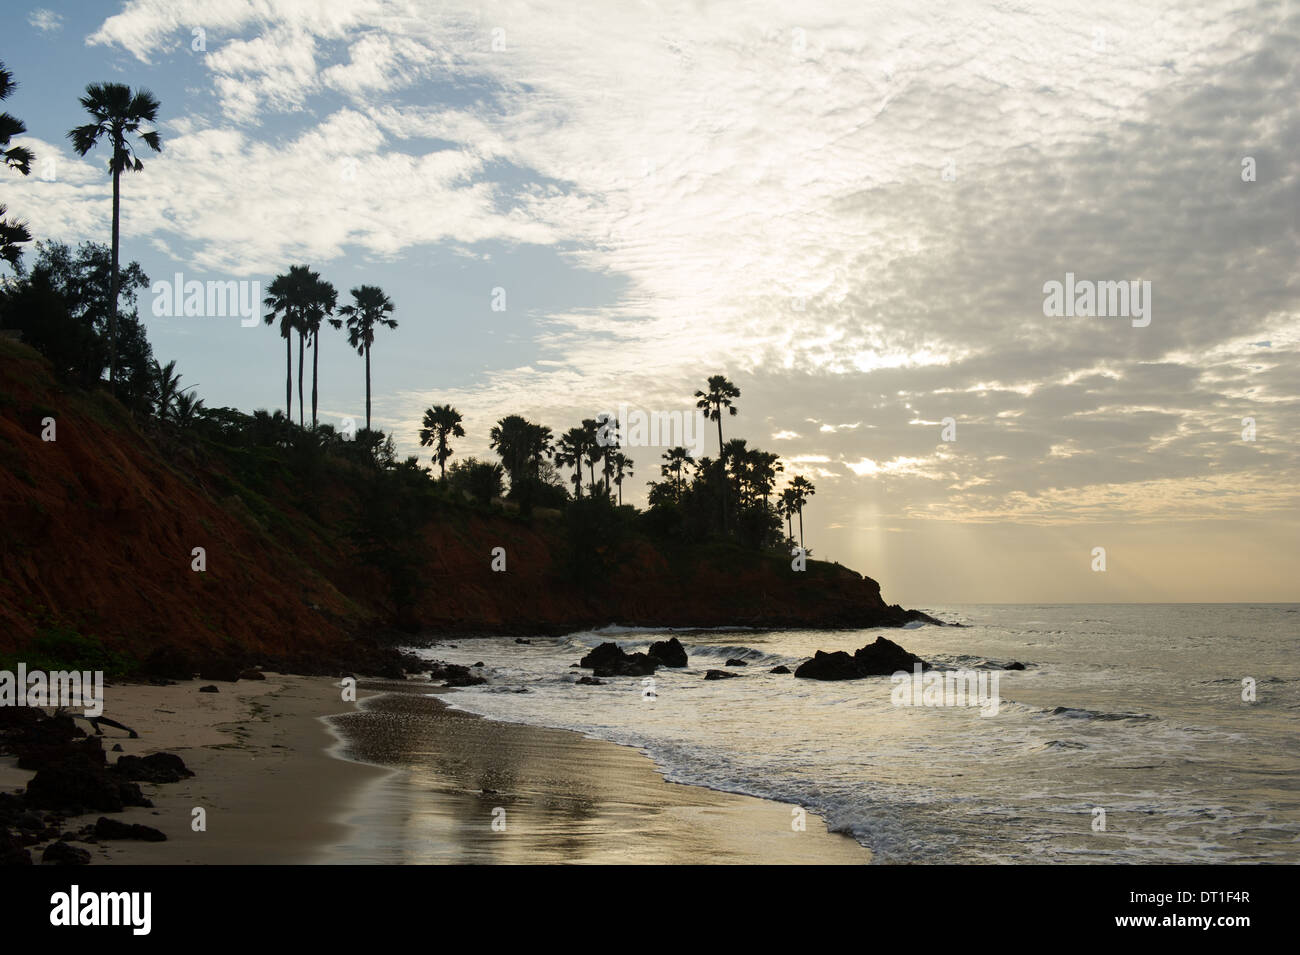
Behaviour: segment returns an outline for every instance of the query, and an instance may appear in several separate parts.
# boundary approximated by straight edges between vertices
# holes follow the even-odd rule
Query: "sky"
[[[0,56],[20,86],[3,107],[26,122],[37,163],[30,178],[0,177],[0,199],[42,239],[109,241],[111,186],[104,155],[75,156],[65,132],[85,120],[76,100],[89,81],[121,81],[158,95],[163,151],[123,180],[123,261],[138,260],[152,279],[268,281],[291,264],[308,263],[340,289],[379,284],[395,302],[399,329],[379,334],[373,352],[375,424],[429,463],[415,436],[425,407],[451,402],[466,418],[458,455],[487,456],[491,423],[517,412],[561,432],[604,409],[687,410],[710,374],[726,373],[742,391],[724,434],[782,454],[785,480],[801,473],[817,486],[804,518],[807,547],[881,581],[887,601],[922,607],[967,602],[1292,601],[1300,599],[1300,4],[1109,0],[1039,2],[458,2],[454,0],[137,0],[29,5],[9,0],[0,16]],[[209,406],[282,408],[285,350],[276,330],[230,317],[157,317],[146,293],[141,310],[157,357],[172,360]],[[321,420],[364,417],[364,366],[340,334],[322,341]],[[1048,314],[1048,282],[1139,282],[1145,314]],[[641,447],[625,494],[641,504],[663,448]]]

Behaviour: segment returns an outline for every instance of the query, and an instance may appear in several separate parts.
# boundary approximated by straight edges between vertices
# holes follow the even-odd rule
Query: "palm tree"
[[[589,467],[591,478],[591,485],[593,496],[596,489],[596,484],[594,476],[594,464],[602,460],[604,453],[604,449],[601,445],[598,438],[601,424],[595,419],[583,419],[581,426],[586,435],[585,457]]]
[[[182,391],[179,386],[181,376],[176,371],[176,360],[169,361],[164,367],[155,358],[153,362],[151,387],[149,396],[153,404],[155,415],[161,419],[169,417]]]
[[[661,455],[665,463],[661,465],[661,476],[672,479],[675,495],[680,500],[684,487],[684,477],[690,466],[694,461],[688,449],[680,446],[670,448]]]
[[[268,325],[273,324],[276,318],[280,318],[280,333],[286,342],[286,419],[291,422],[292,400],[292,367],[291,336],[296,331],[299,335],[300,348],[299,373],[300,421],[301,417],[302,346],[310,305],[311,290],[320,276],[304,266],[290,266],[288,273],[277,275],[268,287],[268,294],[263,300],[268,312],[264,319]]]
[[[781,491],[778,504],[779,512],[787,519],[787,538],[793,540],[792,519],[796,509],[795,500],[796,492],[792,487],[788,486]]]
[[[559,439],[556,446],[555,463],[561,467],[573,467],[575,471],[573,479],[575,499],[581,498],[581,484],[582,470],[588,445],[589,434],[583,427],[574,427],[565,432]]]
[[[800,531],[800,548],[804,549],[804,537],[802,519],[802,510],[808,499],[815,494],[815,486],[801,476],[796,476],[791,483],[789,490],[793,491],[792,498],[795,509],[799,517]]]
[[[192,423],[204,409],[204,404],[191,389],[187,389],[177,395],[173,411],[172,420],[182,427],[186,427]]]
[[[35,156],[28,148],[20,146],[10,146],[11,139],[26,132],[25,123],[5,112],[0,112],[0,158],[5,166],[15,170],[25,176],[30,174],[30,168]],[[22,251],[19,245],[31,241],[31,235],[24,222],[6,220],[7,208],[0,203],[0,260],[8,261],[17,272],[21,259]],[[0,61],[0,101],[8,98],[16,87],[11,74]]]
[[[614,483],[618,488],[618,504],[622,505],[621,489],[625,476],[632,476],[634,472],[634,461],[620,451],[615,451],[613,455]]]
[[[449,437],[464,437],[466,433],[461,425],[462,417],[458,411],[449,405],[434,406],[426,410],[423,420],[423,426],[419,434],[421,446],[437,445],[434,457],[440,468],[440,478],[445,480],[445,462],[454,452],[448,443]],[[369,389],[369,377],[367,373],[367,385]],[[369,411],[369,400],[367,400],[367,411]]]
[[[320,332],[322,324],[327,320],[334,328],[342,327],[342,321],[330,318],[337,304],[337,291],[331,282],[321,280],[316,273],[312,273],[313,281],[309,294],[310,304],[306,314],[305,327],[311,338],[313,358],[312,416],[314,430],[317,425],[318,389],[318,363],[320,347]],[[369,392],[367,392],[367,430],[370,430],[369,413]]]
[[[598,437],[597,443],[600,448],[600,456],[605,490],[606,494],[611,494],[611,473],[614,467],[614,460],[621,445],[617,419],[612,413],[605,412],[598,415],[595,421],[598,429],[597,433]]]
[[[394,310],[394,304],[379,287],[364,285],[350,290],[354,303],[343,307],[338,311],[346,317],[350,345],[358,350],[358,354],[364,356],[366,368],[366,426],[369,431],[371,424],[371,376],[370,353],[376,329],[381,327],[396,328],[398,322],[388,317]]]
[[[128,85],[115,83],[91,83],[86,88],[86,94],[79,99],[80,105],[91,114],[94,122],[74,128],[67,133],[77,154],[84,156],[102,139],[106,139],[111,149],[109,169],[113,177],[112,227],[109,329],[110,371],[110,386],[115,385],[119,272],[120,175],[125,170],[142,171],[143,164],[136,154],[129,137],[137,134],[142,142],[156,153],[162,150],[160,135],[156,128],[144,129],[143,124],[155,125],[160,102],[147,90],[132,91]]]
[[[10,146],[11,139],[28,131],[24,123],[6,112],[0,112],[0,155],[5,166],[15,169],[25,176],[30,174],[30,167],[35,158],[34,154],[27,148],[20,146]],[[3,61],[0,61],[0,100],[8,99],[16,87],[12,73],[5,68]]]
[[[741,393],[737,387],[722,375],[713,375],[708,380],[708,391],[698,391],[694,394],[697,399],[697,408],[706,412],[706,417],[717,422],[720,452],[722,455],[723,443],[721,421],[723,407],[727,408],[730,415],[735,416],[738,412],[731,400],[739,397]]]
[[[726,488],[727,484],[725,472],[726,460],[722,431],[722,408],[726,408],[731,416],[735,416],[738,412],[731,400],[740,396],[740,390],[723,375],[715,375],[708,378],[708,391],[696,391],[697,408],[704,411],[707,417],[717,422],[720,453],[720,464],[723,469],[721,485],[722,528],[725,535],[727,527],[727,507]]]
[[[512,492],[530,478],[536,478],[543,458],[552,456],[554,450],[551,429],[529,421],[519,415],[510,415],[499,420],[489,433],[490,445],[501,457],[506,470],[510,477]]]

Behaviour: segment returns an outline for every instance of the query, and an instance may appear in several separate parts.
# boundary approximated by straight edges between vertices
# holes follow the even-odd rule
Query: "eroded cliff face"
[[[810,560],[806,573],[795,573],[787,560],[726,547],[684,548],[633,537],[600,558],[599,584],[578,584],[563,558],[567,547],[563,521],[527,520],[449,502],[405,541],[416,583],[407,607],[395,608],[386,577],[359,556],[352,539],[340,530],[356,507],[347,484],[324,477],[307,508],[301,490],[283,481],[253,498],[231,479],[219,449],[198,446],[135,422],[109,396],[64,390],[35,351],[15,343],[0,340],[0,651],[21,651],[50,628],[68,628],[143,662],[225,659],[319,672],[382,666],[374,634],[395,628],[411,634],[555,633],[612,623],[672,626],[856,627],[904,623],[909,615],[882,602],[878,583],[843,568]],[[505,548],[506,572],[492,571],[492,551]],[[196,548],[202,548],[206,570],[195,571]]]

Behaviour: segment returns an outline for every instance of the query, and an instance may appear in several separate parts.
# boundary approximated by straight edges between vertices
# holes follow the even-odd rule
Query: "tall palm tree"
[[[575,499],[581,498],[582,469],[587,451],[589,436],[583,427],[574,427],[561,435],[556,445],[555,462],[559,467],[573,467],[575,471],[573,479]]]
[[[788,486],[781,491],[778,504],[779,512],[787,519],[787,538],[793,540],[792,520],[796,509],[795,500],[797,493],[792,487]]]
[[[622,506],[622,498],[621,494],[622,486],[625,476],[632,476],[634,472],[634,461],[620,451],[614,452],[612,464],[614,471],[613,481],[618,488],[618,504]]]
[[[697,399],[697,408],[705,412],[706,417],[717,422],[720,452],[721,455],[723,450],[722,425],[722,409],[726,408],[731,417],[739,413],[731,400],[739,397],[741,393],[737,387],[723,375],[713,375],[708,380],[708,391],[698,391],[694,394]]]
[[[612,495],[611,477],[620,444],[621,436],[618,429],[618,422],[616,416],[607,411],[597,415],[596,422],[598,430],[603,479],[606,493]]]
[[[800,548],[804,549],[804,536],[802,520],[802,511],[809,498],[815,494],[815,486],[800,475],[794,478],[789,488],[793,493],[793,503],[799,518],[800,530]]]
[[[698,391],[694,394],[697,399],[697,408],[704,411],[707,417],[717,422],[720,453],[719,463],[723,471],[721,485],[721,504],[722,528],[725,535],[727,528],[727,483],[725,471],[726,461],[722,430],[722,410],[724,406],[732,417],[739,412],[731,401],[741,395],[740,390],[723,375],[715,375],[708,378],[707,391]]]
[[[586,441],[585,454],[591,476],[591,485],[593,496],[596,489],[596,484],[594,476],[594,467],[596,463],[602,460],[605,451],[598,439],[601,424],[595,419],[583,419],[581,426],[587,436]]]
[[[129,137],[135,135],[154,152],[160,152],[162,147],[160,135],[156,128],[144,128],[155,126],[160,103],[148,90],[132,91],[128,85],[116,83],[91,83],[86,88],[86,94],[79,99],[80,104],[92,117],[94,121],[70,130],[68,135],[77,154],[84,156],[102,139],[106,139],[111,149],[109,169],[113,177],[111,266],[109,316],[110,386],[116,383],[116,362],[119,267],[120,178],[123,171],[141,171],[144,165],[137,155]]]
[[[665,463],[661,465],[661,475],[666,478],[671,478],[676,496],[679,501],[684,489],[684,478],[690,466],[694,461],[688,449],[680,446],[670,448],[661,455]]]
[[[334,328],[342,327],[342,321],[331,318],[337,303],[337,292],[333,284],[323,280],[313,273],[314,278],[310,293],[310,307],[308,308],[305,325],[310,336],[313,354],[312,410],[313,429],[317,427],[318,387],[318,367],[320,347],[320,333],[322,324],[328,321]],[[367,430],[369,430],[369,393],[367,393]]]
[[[12,138],[26,132],[25,123],[5,112],[0,112],[0,159],[3,165],[25,176],[30,174],[30,167],[35,158],[34,154],[26,147],[10,145]],[[10,221],[6,219],[7,209],[0,203],[0,260],[9,262],[16,271],[19,267],[22,253],[20,246],[31,240],[31,234],[23,221]],[[15,88],[12,74],[0,61],[0,101],[8,98]]]
[[[445,463],[454,451],[447,442],[450,437],[464,437],[466,433],[462,426],[462,415],[450,405],[435,405],[426,410],[423,420],[423,426],[419,434],[421,446],[437,445],[434,457],[439,466],[441,479],[445,479]]]
[[[299,371],[300,423],[302,415],[301,403],[302,359],[302,347],[310,306],[310,298],[313,287],[320,277],[306,266],[290,266],[288,273],[277,275],[268,287],[264,305],[268,310],[265,320],[268,325],[273,324],[276,318],[280,318],[280,333],[286,342],[286,419],[291,422],[292,414],[292,366],[291,337],[296,331],[299,335],[300,350]]]
[[[364,285],[350,290],[354,302],[339,309],[340,314],[346,316],[349,342],[365,359],[366,387],[366,426],[368,431],[371,426],[371,371],[370,354],[376,329],[383,327],[395,329],[399,323],[389,317],[394,310],[394,304],[379,287]]]

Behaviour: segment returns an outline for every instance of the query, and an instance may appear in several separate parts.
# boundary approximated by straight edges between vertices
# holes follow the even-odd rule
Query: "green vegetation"
[[[39,630],[30,648],[18,655],[0,655],[0,669],[15,671],[19,662],[24,663],[28,671],[54,671],[63,670],[102,671],[107,679],[122,677],[138,669],[138,662],[132,656],[114,651],[104,646],[98,638],[81,634],[67,627],[53,627]]]

